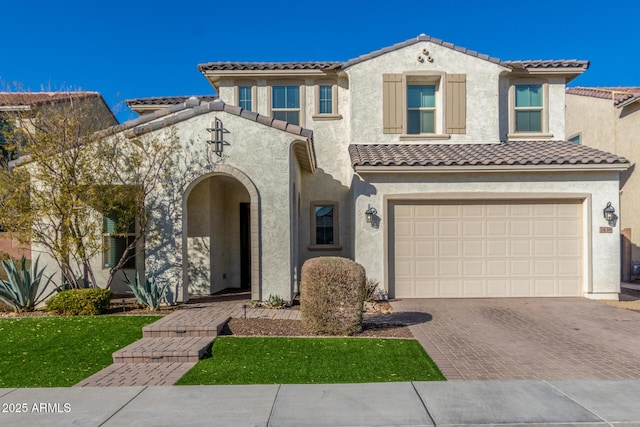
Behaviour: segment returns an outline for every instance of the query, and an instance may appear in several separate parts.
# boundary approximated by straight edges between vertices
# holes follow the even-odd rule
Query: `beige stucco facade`
[[[566,98],[566,132],[568,137],[579,136],[581,144],[617,154],[628,159],[634,164],[640,159],[640,138],[638,134],[640,127],[640,102],[635,102],[620,108],[614,104],[615,95],[607,99],[567,93]],[[623,266],[622,277],[629,277],[633,262],[640,262],[640,199],[638,195],[640,191],[640,177],[633,167],[622,173],[620,181],[620,205],[613,204],[619,217],[619,226],[621,230],[631,229],[631,259]]]

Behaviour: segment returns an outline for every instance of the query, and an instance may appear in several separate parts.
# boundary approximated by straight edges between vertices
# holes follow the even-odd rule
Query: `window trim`
[[[101,234],[103,247],[102,256],[102,269],[105,270],[114,268],[117,263],[119,262],[120,258],[115,259],[116,264],[112,265],[108,265],[107,260],[109,248],[107,243],[107,239],[112,238],[121,238],[126,239],[128,247],[129,240],[137,237],[137,230],[138,224],[134,219],[134,226],[135,228],[133,232],[129,231],[125,233],[121,233],[105,232],[104,225]],[[123,266],[122,270],[132,270],[137,269],[138,255],[138,251],[137,247],[138,243],[131,257],[130,257],[133,267]],[[104,217],[109,218],[106,214],[102,214],[104,224]]]
[[[340,244],[339,215],[339,205],[338,201],[332,200],[318,200],[310,202],[310,243],[307,249],[316,251],[321,250],[329,251],[340,250],[343,248]],[[333,229],[334,243],[326,245],[316,243],[316,221],[315,210],[317,206],[333,206]]]
[[[306,97],[305,84],[298,80],[281,80],[277,81],[272,81],[268,83],[267,98],[267,115],[274,118],[274,111],[272,107],[273,88],[277,86],[299,86],[299,110],[298,108],[299,116],[299,122],[297,126],[304,127],[305,123],[305,111]],[[296,111],[293,109],[278,109],[275,111]]]
[[[517,139],[544,138],[551,138],[554,136],[549,131],[549,84],[547,80],[543,79],[518,79],[510,82],[508,94],[509,120],[509,132],[507,136],[509,140]],[[540,132],[526,132],[516,131],[516,122],[515,91],[516,87],[522,85],[541,85],[543,98],[542,103],[542,116],[541,118],[542,128]]]
[[[255,81],[247,80],[240,80],[234,82],[234,100],[236,106],[240,106],[239,91],[239,87],[247,87],[247,86],[251,87],[251,98],[252,108],[250,111],[256,112],[257,110],[256,106],[257,96],[257,85]]]
[[[315,121],[330,120],[337,120],[342,119],[342,115],[339,113],[338,106],[338,89],[337,82],[333,81],[316,81],[314,85],[314,113],[311,118]],[[332,113],[320,113],[320,86],[332,86]]]
[[[442,72],[406,72],[402,74],[402,103],[403,113],[402,134],[399,135],[399,140],[411,141],[414,140],[437,139],[451,139],[450,135],[445,133],[445,100],[446,74]],[[414,85],[435,85],[434,132],[413,134],[408,133],[408,123],[409,115],[407,93],[408,87]]]

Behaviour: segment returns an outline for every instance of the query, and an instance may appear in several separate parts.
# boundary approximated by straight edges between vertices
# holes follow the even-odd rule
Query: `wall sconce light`
[[[612,207],[611,202],[608,202],[606,207],[603,209],[603,213],[604,217],[611,227],[615,222],[615,209]]]
[[[373,217],[377,214],[377,210],[369,205],[368,204],[368,208],[365,212],[366,220],[367,223],[372,223],[373,219]]]

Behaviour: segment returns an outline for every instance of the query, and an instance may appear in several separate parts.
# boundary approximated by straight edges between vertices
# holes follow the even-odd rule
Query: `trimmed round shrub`
[[[318,257],[306,261],[302,267],[301,276],[301,292],[300,299],[302,323],[310,332],[333,335],[351,335],[361,330],[366,277],[365,270],[361,265],[349,259],[338,257]]]
[[[109,304],[112,295],[111,291],[107,289],[89,288],[77,289],[66,290],[58,293],[46,301],[46,310],[62,315],[98,315],[105,312]]]

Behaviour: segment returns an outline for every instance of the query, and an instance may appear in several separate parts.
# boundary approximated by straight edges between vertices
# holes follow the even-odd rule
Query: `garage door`
[[[582,296],[582,210],[580,201],[521,202],[517,201],[501,202],[477,201],[465,203],[455,202],[414,202],[390,202],[389,256],[390,278],[389,290],[392,297],[503,297]]]

